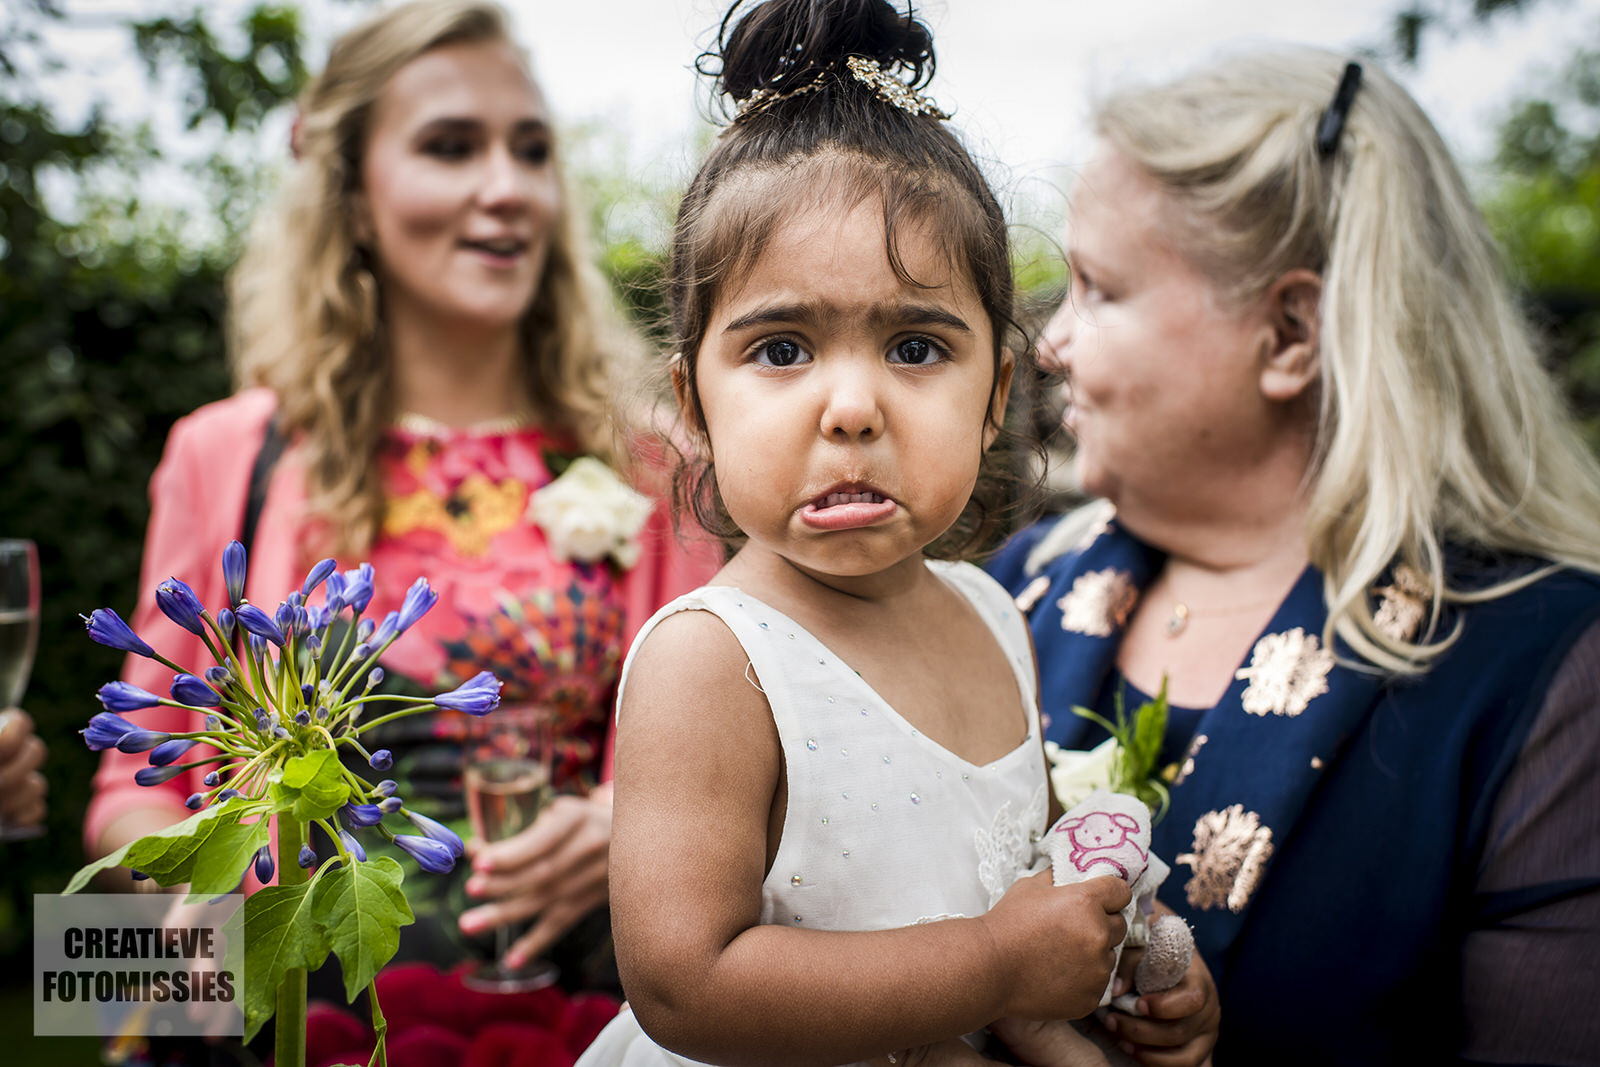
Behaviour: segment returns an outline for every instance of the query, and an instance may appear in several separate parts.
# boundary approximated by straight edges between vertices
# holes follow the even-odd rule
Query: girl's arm
[[[635,657],[619,716],[611,889],[618,958],[629,1000],[642,1027],[660,1044],[685,1056],[727,1064],[836,1064],[971,1032],[1002,1016],[1067,1019],[1091,1012],[1109,978],[1113,947],[1125,931],[1118,912],[1129,900],[1127,886],[1110,878],[1055,889],[1048,873],[1020,881],[988,915],[878,932],[830,932],[760,924],[761,888],[769,852],[784,813],[773,809],[782,771],[780,742],[764,696],[745,676],[748,660],[730,631],[708,612],[683,612],[658,624]]]

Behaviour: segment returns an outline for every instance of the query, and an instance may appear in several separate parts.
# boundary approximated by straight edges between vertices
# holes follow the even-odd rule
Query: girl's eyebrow
[[[874,328],[899,326],[943,327],[967,334],[974,332],[965,320],[944,308],[933,304],[894,304],[876,304],[866,311],[865,317],[868,325]],[[724,327],[723,333],[732,333],[752,328],[793,323],[812,324],[841,315],[841,310],[830,303],[805,302],[759,307],[736,318]]]

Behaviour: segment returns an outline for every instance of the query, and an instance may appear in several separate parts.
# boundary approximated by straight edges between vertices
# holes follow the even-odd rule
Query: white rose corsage
[[[531,495],[527,510],[528,518],[543,529],[556,559],[594,562],[609,557],[624,570],[636,565],[641,552],[639,535],[654,508],[654,500],[632,489],[611,467],[589,455],[574,459],[557,478]]]

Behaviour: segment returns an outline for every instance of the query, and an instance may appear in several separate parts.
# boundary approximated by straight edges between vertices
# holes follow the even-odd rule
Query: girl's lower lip
[[[860,502],[840,504],[829,507],[819,507],[814,504],[807,504],[800,512],[801,521],[813,529],[828,531],[848,530],[869,526],[893,516],[898,506],[893,500],[886,500],[876,503]]]

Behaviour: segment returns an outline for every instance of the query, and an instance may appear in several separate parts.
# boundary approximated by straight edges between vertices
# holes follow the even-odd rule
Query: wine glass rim
[[[30,539],[22,538],[0,538],[0,551],[22,548],[31,551],[37,551],[37,543]]]

